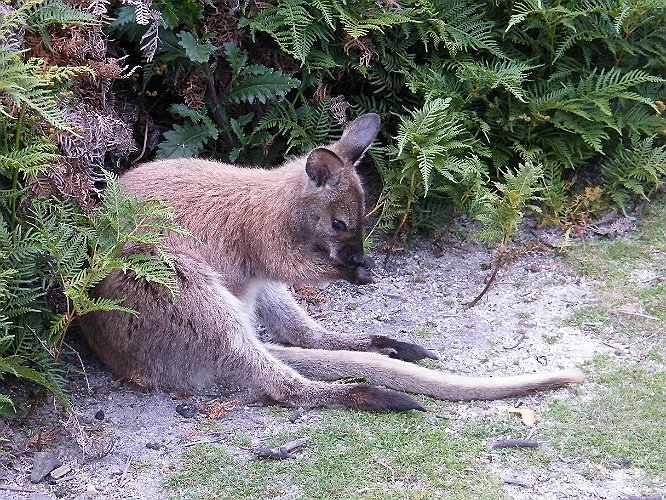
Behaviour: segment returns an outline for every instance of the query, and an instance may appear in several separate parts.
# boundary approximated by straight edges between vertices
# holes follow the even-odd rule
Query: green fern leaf
[[[172,158],[184,158],[197,156],[203,150],[204,146],[211,138],[210,130],[203,124],[187,122],[182,125],[175,124],[171,130],[164,133],[165,140],[158,145],[158,157],[163,159]]]
[[[187,56],[191,61],[198,63],[207,63],[211,55],[215,52],[216,48],[214,45],[207,43],[202,43],[189,32],[182,31],[177,34],[179,41],[179,45],[184,49]]]
[[[264,67],[264,74],[254,74],[246,77],[240,81],[235,83],[232,89],[222,97],[224,102],[246,102],[251,103],[257,100],[263,104],[269,101],[283,96],[292,89],[297,88],[300,82],[286,75],[280,71],[275,71]]]

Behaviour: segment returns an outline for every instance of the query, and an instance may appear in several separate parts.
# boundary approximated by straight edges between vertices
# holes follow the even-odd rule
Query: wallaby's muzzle
[[[356,280],[351,282],[360,285],[368,284],[373,282],[372,270],[375,266],[374,260],[370,257],[365,255],[361,255],[359,259],[357,259],[361,261],[357,264],[356,271]]]
[[[345,247],[341,253],[340,257],[341,263],[352,271],[348,276],[347,280],[354,284],[361,285],[368,284],[373,282],[372,272],[371,271],[375,266],[374,260],[370,257],[364,254],[362,248],[358,249],[351,247]]]

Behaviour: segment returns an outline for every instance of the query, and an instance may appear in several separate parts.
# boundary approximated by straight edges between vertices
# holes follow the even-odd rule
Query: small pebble
[[[176,407],[176,412],[185,418],[191,418],[195,416],[197,412],[197,408],[193,405],[189,403],[182,403]]]
[[[99,410],[95,413],[94,418],[101,421],[102,420],[104,420],[105,416],[104,412],[103,410]]]
[[[51,471],[50,476],[54,479],[59,479],[63,477],[67,474],[72,470],[71,466],[67,464],[65,464]]]
[[[36,452],[33,461],[33,466],[30,477],[30,481],[34,484],[38,483],[44,479],[51,471],[61,466],[62,462],[58,458],[52,451],[45,451],[41,452]]]
[[[304,408],[302,407],[298,407],[292,414],[289,418],[290,423],[295,423],[299,421],[304,415],[306,412]]]

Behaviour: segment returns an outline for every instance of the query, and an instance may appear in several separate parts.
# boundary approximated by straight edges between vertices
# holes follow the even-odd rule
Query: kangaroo
[[[196,392],[217,381],[255,388],[281,404],[296,406],[344,407],[375,411],[424,409],[404,392],[418,393],[449,400],[495,399],[581,382],[584,376],[576,369],[508,377],[463,377],[425,368],[411,362],[436,356],[418,345],[372,334],[340,335],[325,330],[302,309],[286,287],[296,283],[319,283],[340,279],[359,285],[371,283],[373,262],[363,251],[364,191],[355,167],[376,137],[381,123],[377,114],[366,114],[348,124],[339,140],[273,170],[244,168],[198,159],[161,160],[141,165],[120,176],[122,190],[144,199],[163,199],[173,208],[177,221],[195,237],[170,234],[164,243],[174,260],[180,295],[173,304],[166,289],[117,271],[97,286],[95,294],[102,297],[126,297],[124,305],[137,310],[141,316],[105,311],[82,316],[81,328],[92,349],[118,377],[137,376],[145,386]],[[258,320],[279,344],[259,342],[254,327]],[[365,377],[369,384],[338,384],[329,382],[344,377]],[[127,248],[127,252],[152,251],[145,248]]]

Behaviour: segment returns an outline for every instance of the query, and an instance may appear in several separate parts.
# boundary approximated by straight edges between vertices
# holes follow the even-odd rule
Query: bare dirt
[[[541,233],[538,239],[526,236],[521,254],[502,270],[489,294],[473,309],[463,307],[483,288],[493,253],[483,245],[463,241],[442,242],[440,248],[425,240],[415,242],[406,254],[394,254],[384,263],[383,254],[375,255],[379,268],[376,283],[361,288],[337,283],[316,289],[314,296],[326,302],[308,305],[310,312],[329,328],[348,332],[371,331],[418,342],[440,354],[440,368],[461,374],[511,374],[574,366],[601,352],[614,352],[588,331],[566,326],[563,321],[576,307],[596,302],[595,284],[580,278],[555,258],[540,241],[560,236]],[[162,479],[178,465],[179,457],[192,443],[226,439],[225,431],[249,434],[254,444],[289,425],[256,410],[246,392],[189,397],[163,393],[145,393],[130,382],[118,382],[82,348],[86,376],[76,375],[69,384],[77,420],[69,419],[64,411],[43,406],[25,426],[5,427],[4,432],[16,453],[0,457],[0,489],[1,499],[86,498],[123,498],[160,499],[167,497],[161,487]],[[521,485],[505,485],[505,495],[518,499],[537,498],[579,499],[598,498],[615,499],[640,494],[641,474],[630,469],[604,474],[602,480],[584,478],[573,464],[557,460],[547,475],[535,468],[513,470],[493,462],[489,452],[489,467],[504,479],[519,477]],[[72,470],[59,480],[45,479],[34,486],[29,480],[36,449],[52,450]],[[504,411],[509,404],[501,401],[458,404],[451,418],[460,426],[478,417]],[[203,412],[192,418],[184,418],[176,409],[185,402],[222,413],[223,431],[201,425]],[[524,400],[527,405],[538,409],[543,400],[538,395]],[[230,409],[222,404],[231,401]]]

